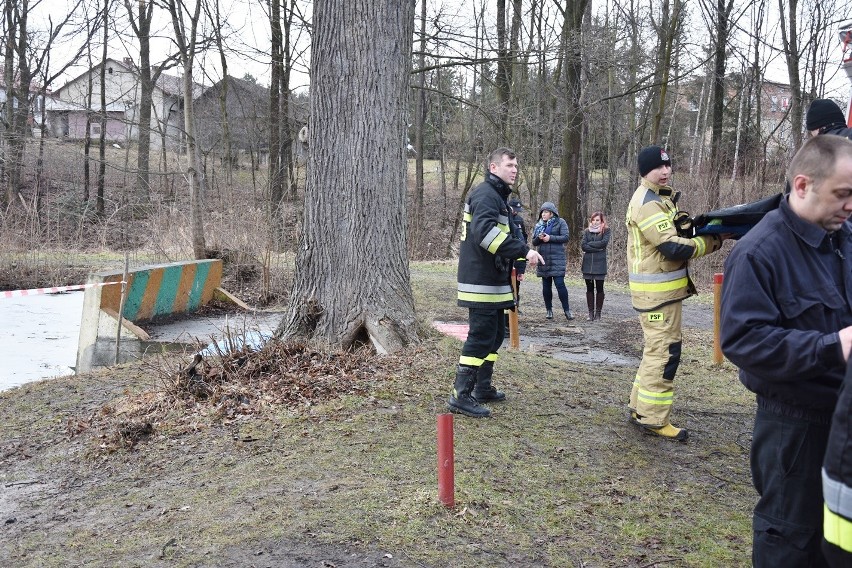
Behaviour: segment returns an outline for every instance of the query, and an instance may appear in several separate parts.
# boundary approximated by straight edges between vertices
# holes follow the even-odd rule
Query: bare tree
[[[190,218],[193,253],[196,259],[206,258],[206,248],[203,221],[203,197],[205,193],[205,178],[196,138],[195,118],[193,105],[194,95],[193,73],[195,56],[198,48],[198,28],[200,20],[202,2],[198,1],[191,12],[183,0],[168,0],[168,10],[171,16],[175,36],[174,40],[182,66],[183,74],[182,83],[184,130],[187,164],[186,177],[190,198]]]
[[[414,21],[414,0],[376,0],[356,3],[316,0],[314,4],[314,31],[312,52],[324,54],[311,60],[311,136],[303,229],[296,260],[296,271],[287,313],[278,330],[280,336],[304,336],[347,348],[370,342],[379,352],[390,352],[417,340],[405,239],[407,226],[405,198],[406,176],[405,133]]]
[[[582,89],[581,74],[582,70],[581,61],[582,29],[583,15],[591,0],[565,0],[565,5],[560,7],[563,17],[565,86],[564,87],[565,123],[563,130],[560,181],[559,210],[575,234],[583,224],[580,208],[580,162],[583,118],[581,108]]]

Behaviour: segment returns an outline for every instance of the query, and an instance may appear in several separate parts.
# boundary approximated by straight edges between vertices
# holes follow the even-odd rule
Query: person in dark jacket
[[[832,420],[822,472],[822,486],[825,503],[824,516],[822,551],[831,568],[847,568],[852,565],[852,499],[852,462],[849,458],[852,454],[852,364],[847,364],[846,373]]]
[[[829,99],[816,99],[811,102],[806,113],[806,130],[813,136],[825,134],[832,134],[846,137],[852,139],[852,128],[848,128],[842,111],[838,105],[833,101]]]
[[[485,180],[469,193],[464,205],[457,277],[458,283],[458,305],[468,308],[469,331],[458,362],[453,390],[448,402],[449,410],[477,418],[490,416],[490,409],[479,403],[503,401],[506,395],[492,386],[493,366],[498,357],[498,350],[504,339],[503,309],[514,309],[514,298],[510,280],[512,265],[516,258],[523,257],[532,265],[543,262],[541,255],[512,235],[507,200],[518,172],[518,162],[515,154],[511,149],[501,147],[490,153]]]
[[[510,217],[511,221],[512,229],[515,238],[519,239],[526,244],[529,240],[525,222],[522,216],[524,211],[522,203],[516,199],[510,199],[508,203],[511,213]],[[520,285],[525,275],[527,261],[525,257],[520,257],[514,261],[514,266],[517,277],[517,304],[519,307],[520,301],[520,294],[519,296]]]
[[[605,296],[603,284],[607,273],[607,248],[610,238],[610,230],[607,225],[606,218],[603,212],[597,211],[591,215],[588,226],[582,234],[581,249],[584,253],[581,268],[586,285],[586,295],[588,311],[588,322],[600,318]]]
[[[753,566],[760,568],[825,566],[821,548],[823,521],[823,498],[820,472],[828,438],[830,422],[852,343],[852,227],[847,219],[852,211],[852,140],[826,134],[809,139],[795,155],[786,174],[792,192],[738,241],[726,260],[721,307],[721,346],[725,355],[739,367],[740,381],[756,395],[757,408],[751,444],[751,470],[753,483],[760,497],[753,511]]]
[[[565,246],[569,238],[569,228],[567,222],[559,216],[555,205],[551,202],[544,202],[541,207],[538,220],[534,228],[532,242],[546,262],[537,268],[537,274],[542,280],[542,290],[547,319],[553,319],[552,304],[552,290],[554,283],[565,316],[569,321],[573,319],[569,304],[569,297],[564,281],[566,271],[567,259]]]
[[[515,238],[522,240],[525,244],[528,243],[528,236],[525,222],[522,216],[523,212],[523,206],[519,199],[513,198],[507,201],[510,211],[510,224],[512,229],[512,233]],[[515,308],[518,314],[520,314],[520,286],[525,274],[527,261],[525,257],[519,257],[514,263],[516,277],[515,288],[515,299],[516,303]],[[505,318],[505,337],[509,337],[509,314],[507,310]]]

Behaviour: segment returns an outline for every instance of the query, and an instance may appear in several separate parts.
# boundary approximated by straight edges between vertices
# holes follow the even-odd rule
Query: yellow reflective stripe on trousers
[[[474,367],[480,367],[485,360],[476,357],[466,356],[462,355],[459,359],[459,364]]]
[[[688,284],[688,278],[683,277],[671,281],[654,283],[630,282],[628,287],[632,291],[655,292],[663,292],[675,290],[686,287]]]
[[[835,513],[826,505],[824,505],[824,537],[826,541],[838,547],[847,552],[852,553],[852,522],[845,518]]]
[[[673,392],[659,393],[652,392],[639,388],[638,391],[638,398],[643,402],[648,404],[664,406],[673,404]]]
[[[485,361],[495,362],[497,361],[499,357],[497,353],[490,353],[485,359]]]

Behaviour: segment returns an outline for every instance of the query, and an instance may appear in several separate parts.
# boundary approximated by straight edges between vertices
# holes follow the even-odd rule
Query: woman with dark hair
[[[610,238],[610,230],[607,225],[605,213],[596,210],[590,217],[588,226],[583,232],[581,244],[581,249],[584,253],[582,261],[582,271],[586,286],[586,295],[588,310],[588,321],[592,321],[601,317],[601,311],[605,296],[604,289],[604,282],[607,272],[607,248]]]

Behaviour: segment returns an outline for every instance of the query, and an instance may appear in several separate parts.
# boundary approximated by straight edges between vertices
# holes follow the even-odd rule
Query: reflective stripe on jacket
[[[500,178],[488,172],[485,180],[469,193],[464,206],[459,255],[457,297],[459,306],[479,308],[485,307],[506,308],[514,305],[514,298],[510,281],[511,269],[515,259],[526,256],[530,248],[525,243],[513,236],[509,218],[509,211],[506,200],[511,189]]]
[[[631,296],[634,309],[641,311],[648,311],[668,303],[684,299],[696,293],[687,272],[688,259],[700,257],[718,250],[721,245],[721,239],[713,234],[689,238],[678,236],[673,219],[678,210],[671,197],[673,190],[667,186],[659,186],[643,178],[639,186],[634,193],[627,208],[626,223],[628,232],[627,255]]]

